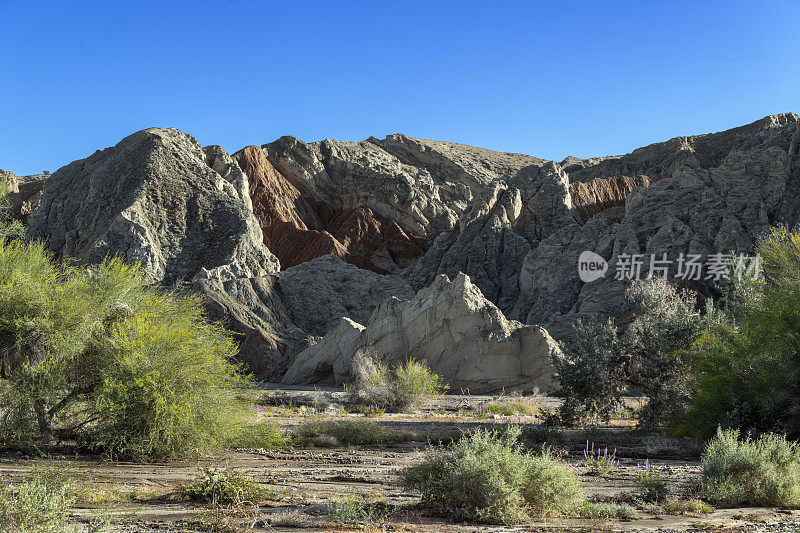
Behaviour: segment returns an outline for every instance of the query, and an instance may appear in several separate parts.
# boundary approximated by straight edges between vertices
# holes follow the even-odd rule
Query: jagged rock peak
[[[204,150],[193,137],[174,129],[150,128],[132,134],[115,145],[61,168],[45,181],[40,208],[30,216],[28,232],[31,237],[44,239],[58,257],[73,257],[86,262],[98,262],[108,255],[119,255],[128,261],[141,263],[149,280],[168,283],[200,274],[208,278],[221,277],[226,278],[259,276],[279,271],[279,261],[263,246],[261,230],[249,207],[247,182],[237,164],[220,147],[208,147]]]

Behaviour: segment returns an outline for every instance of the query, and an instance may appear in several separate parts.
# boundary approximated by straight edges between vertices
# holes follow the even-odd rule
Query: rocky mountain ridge
[[[240,356],[255,373],[265,379],[312,382],[345,380],[354,351],[370,348],[386,360],[416,354],[454,382],[480,391],[501,387],[528,387],[544,385],[555,343],[526,341],[526,348],[509,348],[525,328],[543,326],[541,338],[565,338],[577,318],[624,315],[626,282],[615,280],[613,266],[622,255],[749,252],[758,234],[772,224],[800,222],[800,130],[798,116],[789,112],[719,133],[677,138],[640,148],[627,155],[556,162],[451,143],[394,135],[357,142],[323,141],[309,144],[288,136],[262,146],[249,146],[231,155],[218,146],[202,147],[191,137],[176,130],[153,128],[135,133],[114,146],[63,167],[42,182],[41,205],[27,216],[29,236],[46,240],[55,255],[93,263],[112,253],[141,263],[153,283],[187,282],[207,297],[209,314],[240,334]],[[595,251],[612,265],[607,277],[587,284],[578,279],[577,257],[584,250]],[[703,278],[688,285],[707,294],[714,283]],[[454,335],[453,324],[466,325]]]

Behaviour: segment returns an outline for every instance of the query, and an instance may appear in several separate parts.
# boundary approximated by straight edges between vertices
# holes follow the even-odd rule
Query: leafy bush
[[[363,353],[359,353],[354,359],[352,366],[353,382],[346,387],[349,405],[364,406],[368,405],[394,412],[402,412],[421,408],[443,393],[447,388],[440,377],[432,372],[425,364],[412,358],[391,367]]]
[[[422,462],[403,471],[402,482],[405,487],[420,492],[424,504],[429,505],[436,511],[455,519],[466,519],[492,523],[514,524],[528,521],[532,516],[555,515],[567,512],[582,501],[582,493],[577,476],[547,450],[538,455],[524,451],[517,441],[521,432],[519,428],[509,428],[502,432],[491,430],[480,430],[443,449],[429,447]]]
[[[742,441],[737,430],[719,430],[716,436],[708,443],[702,459],[702,495],[707,500],[721,506],[740,506],[744,505],[765,506],[800,507],[800,446],[794,442],[787,441],[785,437],[772,434],[765,434],[756,439],[747,438]]]
[[[359,446],[392,444],[404,440],[409,440],[407,435],[399,435],[368,419],[357,419],[355,420],[333,421],[311,421],[303,423],[297,430],[297,437],[301,443],[310,443],[318,445],[330,445]]]
[[[681,290],[660,278],[653,278],[646,281],[634,281],[627,292],[627,296],[637,307],[639,312],[626,334],[625,347],[630,356],[630,384],[638,389],[648,399],[640,412],[639,424],[646,427],[655,427],[683,415],[690,400],[688,382],[691,376],[689,349],[708,327],[719,322],[721,318],[709,300],[704,313],[698,312],[696,297],[687,290]]]
[[[559,394],[564,397],[559,413],[562,421],[570,425],[583,421],[594,423],[601,421],[607,422],[614,411],[622,405],[621,397],[626,385],[623,361],[623,349],[614,322],[610,319],[604,323],[578,321],[574,326],[575,336],[573,340],[562,345],[562,354],[558,355],[553,361],[560,386]]]
[[[0,439],[20,443],[35,437],[48,445],[54,438],[75,439],[101,451],[133,458],[170,458],[224,442],[240,428],[248,408],[229,393],[230,388],[248,383],[228,360],[236,354],[236,346],[228,333],[204,319],[200,298],[172,293],[145,286],[140,269],[111,258],[92,268],[54,262],[41,244],[0,239]]]
[[[566,423],[608,421],[614,412],[622,408],[621,395],[627,390],[634,390],[647,398],[639,414],[639,424],[646,427],[654,427],[683,415],[691,399],[688,388],[691,375],[690,348],[708,327],[720,323],[722,316],[709,301],[703,313],[699,312],[696,298],[688,291],[678,289],[661,278],[653,278],[643,281],[634,281],[626,292],[626,298],[636,306],[636,317],[621,338],[611,320],[604,324],[576,322],[575,339],[563,346],[563,356],[558,356],[554,362],[564,401],[560,409],[560,418]]]
[[[762,236],[756,250],[762,258],[763,280],[749,281],[736,288],[740,294],[734,301],[730,323],[708,329],[693,351],[693,378],[690,384],[692,404],[687,414],[675,427],[682,432],[707,438],[713,436],[718,426],[741,429],[749,433],[783,432],[792,438],[800,437],[800,364],[797,354],[797,333],[800,322],[800,232],[790,232],[781,225]]]

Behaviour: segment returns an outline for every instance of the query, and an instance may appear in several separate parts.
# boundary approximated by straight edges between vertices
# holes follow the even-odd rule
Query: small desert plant
[[[28,533],[76,533],[105,531],[109,526],[107,517],[102,516],[92,521],[85,526],[69,523],[69,509],[75,502],[86,500],[92,488],[92,476],[78,471],[71,464],[60,462],[37,465],[33,472],[18,483],[11,483],[0,474],[0,531]]]
[[[26,481],[13,485],[3,485],[0,489],[0,531],[17,531],[21,532],[48,531],[56,532],[63,531],[69,531],[68,520],[68,510],[74,500],[70,493],[69,487],[63,486],[57,488],[49,487],[45,483],[34,481]]]
[[[644,500],[656,502],[662,501],[668,493],[663,466],[657,467],[647,459],[644,464],[637,464],[637,473],[636,482],[643,492],[642,496]]]
[[[494,414],[491,409],[488,402],[481,402],[468,412],[468,416],[484,419],[493,418]]]
[[[615,518],[625,520],[631,520],[636,514],[636,510],[630,505],[626,503],[600,502],[594,502],[584,501],[581,505],[577,507],[576,513],[580,518],[593,519],[602,519]]]
[[[663,503],[660,508],[663,513],[673,515],[688,515],[709,514],[714,512],[714,508],[702,500],[696,499],[691,499],[687,500],[671,500]]]
[[[370,405],[354,405],[348,410],[353,413],[362,414],[369,417],[372,416],[380,416],[386,413],[385,409],[381,406],[377,404]]]
[[[230,437],[226,443],[229,446],[239,448],[251,448],[278,449],[290,447],[292,443],[291,436],[289,435],[272,422],[267,420],[263,420],[256,423],[243,425],[238,433]]]
[[[506,399],[487,402],[484,405],[485,410],[493,414],[504,416],[536,416],[540,411],[539,407],[533,401],[522,399]]]
[[[609,475],[615,468],[619,466],[620,462],[616,457],[616,448],[610,455],[607,446],[601,451],[599,447],[595,450],[595,445],[593,441],[590,448],[590,443],[587,439],[584,453],[585,463],[591,473],[597,475]]]
[[[389,411],[400,412],[422,408],[445,391],[447,387],[439,376],[435,374],[423,363],[410,358],[404,362],[391,366],[375,360],[368,354],[361,352],[354,358],[352,366],[353,382],[346,387],[349,404],[355,406],[378,405]]]
[[[300,443],[311,443],[317,445],[334,445],[353,446],[386,445],[408,440],[408,436],[395,433],[369,419],[357,419],[353,420],[333,421],[312,421],[306,422],[299,427],[296,433]]]
[[[708,444],[702,459],[702,492],[704,499],[721,506],[738,506],[742,505],[800,507],[800,446],[794,442],[787,441],[785,437],[773,434],[766,434],[754,439],[740,439],[738,430],[720,430]]]
[[[183,497],[194,502],[209,503],[215,505],[231,504],[245,502],[257,503],[267,499],[273,494],[239,469],[231,468],[218,469],[214,468],[206,468],[201,470],[197,477],[189,483],[179,486],[178,493]]]
[[[558,515],[568,512],[582,501],[582,493],[577,476],[546,449],[540,455],[525,451],[517,441],[521,432],[519,428],[513,427],[502,431],[481,429],[446,448],[429,447],[424,460],[419,464],[406,469],[402,474],[402,485],[421,494],[422,502],[438,512],[455,519],[477,520],[482,522],[510,524],[527,522],[532,516]]]
[[[361,494],[348,494],[332,502],[328,507],[328,512],[331,522],[338,525],[371,529],[382,528],[385,524],[388,517],[393,510],[384,503]]]

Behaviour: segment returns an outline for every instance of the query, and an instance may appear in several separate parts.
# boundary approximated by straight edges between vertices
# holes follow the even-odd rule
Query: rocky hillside
[[[624,282],[614,279],[614,264],[625,254],[698,254],[751,251],[757,235],[772,223],[800,223],[800,129],[797,114],[774,115],[726,132],[678,138],[644,147],[622,156],[554,161],[398,135],[358,142],[323,141],[309,144],[288,136],[262,146],[249,146],[231,155],[218,146],[202,147],[193,138],[176,130],[152,128],[133,134],[111,147],[61,168],[47,179],[18,178],[19,218],[27,218],[29,236],[46,240],[54,254],[93,263],[112,253],[141,263],[154,283],[186,282],[206,296],[209,314],[240,334],[240,355],[261,378],[291,382],[346,381],[352,356],[359,350],[371,350],[384,359],[420,356],[455,385],[483,391],[547,385],[551,380],[549,358],[577,318],[625,314]],[[585,284],[578,276],[577,259],[582,250],[594,251],[611,264],[607,277]],[[695,290],[708,291],[712,282],[704,279],[688,283]]]

